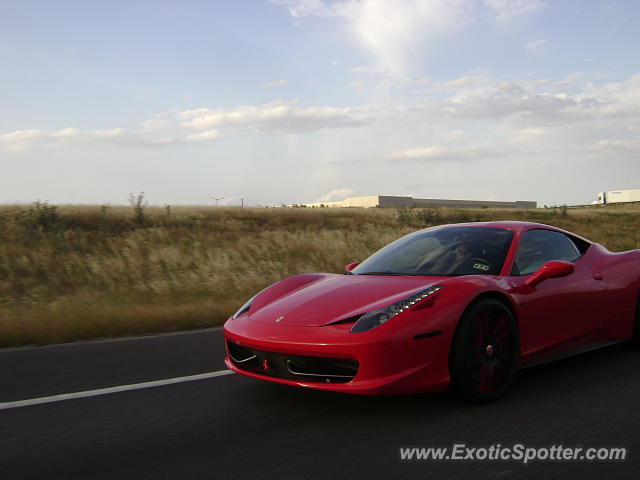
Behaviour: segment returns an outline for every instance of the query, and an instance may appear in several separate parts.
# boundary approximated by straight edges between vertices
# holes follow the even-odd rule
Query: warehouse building
[[[409,207],[437,207],[460,208],[499,208],[522,209],[532,209],[537,208],[537,201],[521,201],[507,202],[501,201],[467,200],[427,199],[408,197],[410,196],[397,196],[379,195],[377,196],[349,197],[341,201],[301,204],[305,207],[319,208],[364,207],[362,208],[382,207],[392,208]]]

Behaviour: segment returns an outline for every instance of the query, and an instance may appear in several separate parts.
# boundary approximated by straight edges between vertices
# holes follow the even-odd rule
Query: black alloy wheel
[[[519,338],[516,323],[512,313],[506,305],[497,299],[489,298],[477,302],[468,309],[460,320],[452,345],[450,360],[451,390],[465,400],[476,402],[486,402],[495,400],[504,395],[513,382],[519,364]]]

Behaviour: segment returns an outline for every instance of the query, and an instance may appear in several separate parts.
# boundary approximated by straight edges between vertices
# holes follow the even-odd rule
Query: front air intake
[[[227,340],[227,347],[231,361],[238,369],[270,377],[301,381],[327,383],[346,383],[352,380],[358,372],[359,364],[357,360],[326,357],[292,355],[259,350],[239,345]]]

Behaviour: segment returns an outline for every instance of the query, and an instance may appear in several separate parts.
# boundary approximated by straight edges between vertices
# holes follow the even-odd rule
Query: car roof
[[[590,243],[594,243],[589,240],[576,234],[551,225],[533,222],[517,221],[490,221],[486,222],[474,222],[451,224],[444,224],[437,227],[478,227],[499,228],[511,230],[518,235],[525,231],[533,229],[548,229],[564,233]]]
[[[508,229],[520,232],[534,228],[547,228],[556,229],[556,227],[538,223],[519,221],[488,221],[484,222],[470,222],[453,224],[443,225],[441,226],[465,226],[480,227],[501,228]]]

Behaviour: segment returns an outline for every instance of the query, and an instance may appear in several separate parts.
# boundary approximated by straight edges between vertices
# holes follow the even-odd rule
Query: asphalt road
[[[615,346],[520,372],[514,391],[502,401],[484,406],[462,404],[440,394],[393,397],[363,397],[312,391],[272,384],[233,374],[195,381],[11,409],[0,410],[0,479],[121,479],[169,479],[214,478],[233,479],[296,478],[532,478],[638,478],[640,472],[640,351]],[[223,337],[218,329],[184,334],[45,347],[0,350],[0,403],[223,370]],[[629,449],[626,462],[536,462],[525,465],[517,462],[476,461],[472,462],[399,461],[399,446],[447,446],[459,442],[474,446],[523,444],[530,447],[571,446],[622,446]]]

